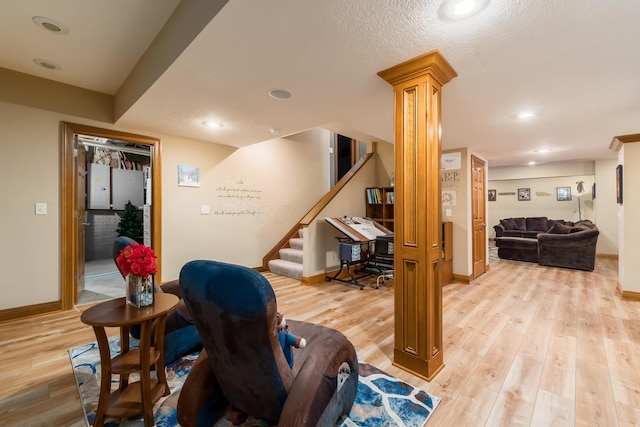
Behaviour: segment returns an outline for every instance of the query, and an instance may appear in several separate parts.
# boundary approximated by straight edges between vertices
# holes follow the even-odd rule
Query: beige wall
[[[0,284],[0,309],[60,300],[60,125],[61,115],[0,102],[0,233],[3,243],[0,247],[0,270],[2,277]],[[47,214],[35,216],[35,202],[47,203]]]
[[[455,192],[455,205],[447,205],[443,198],[442,215],[442,222],[449,221],[453,223],[453,274],[467,277],[472,274],[472,243],[471,220],[471,205],[470,200],[471,188],[470,164],[471,154],[467,148],[444,150],[442,154],[460,153],[460,169],[443,170],[441,175],[442,179],[442,192]]]
[[[496,202],[488,202],[489,216],[488,231],[491,238],[495,237],[494,225],[498,224],[500,219],[510,217],[545,216],[551,219],[562,219],[575,222],[579,219],[578,200],[575,196],[577,181],[584,181],[584,194],[580,200],[580,208],[582,212],[582,219],[589,219],[597,224],[600,232],[597,248],[597,254],[614,255],[618,253],[617,209],[615,202],[615,158],[596,161],[559,162],[532,166],[489,168],[489,189],[496,189],[498,194]],[[531,188],[531,201],[518,201],[517,195],[499,195],[505,192],[517,192],[517,188]],[[556,192],[557,187],[570,187],[573,194],[571,201],[557,201]],[[592,186],[596,182],[596,199],[592,200]]]
[[[615,175],[617,163],[617,159],[607,159],[595,161],[596,194],[596,198],[593,203],[595,211],[595,216],[598,220],[597,225],[600,232],[596,250],[598,254],[618,255],[619,249],[618,238],[618,206],[616,202],[616,179]]]
[[[163,213],[164,281],[178,277],[180,269],[187,261],[198,258],[213,259],[253,267],[262,266],[262,258],[308,211],[329,189],[328,161],[329,131],[312,130],[294,137],[280,138],[242,148],[234,151],[223,146],[197,141],[163,141]],[[177,186],[177,164],[200,166],[201,183],[199,188]],[[201,206],[209,206],[209,215],[201,215]]]
[[[580,175],[576,176],[499,180],[489,180],[489,189],[497,190],[497,199],[493,202],[488,202],[489,208],[489,237],[495,237],[493,226],[498,224],[501,219],[512,217],[529,217],[542,216],[551,219],[561,219],[574,222],[578,221],[580,216],[578,210],[582,211],[581,218],[591,220],[597,224],[598,220],[595,215],[594,202],[591,197],[592,191],[592,186],[595,181],[595,175]],[[572,199],[567,201],[558,201],[556,189],[560,187],[569,187],[572,193]],[[518,200],[517,191],[521,188],[530,188],[531,201]],[[580,200],[580,210],[578,203],[578,198],[576,194],[576,186],[578,181],[584,181],[584,192]]]
[[[239,149],[135,129],[125,129],[105,123],[0,101],[0,139],[2,146],[0,161],[0,232],[4,243],[0,249],[0,267],[3,277],[0,287],[0,310],[59,300],[61,294],[60,271],[60,228],[61,120],[157,137],[162,140],[163,230],[163,280],[175,279],[185,261],[196,258],[217,259],[253,267],[261,265],[261,258],[281,237],[328,189],[329,181],[326,163],[318,159],[328,159],[329,139],[320,131],[312,131],[300,137],[300,142],[294,138],[278,139]],[[177,187],[177,164],[200,166],[201,184],[199,188]],[[250,201],[221,195],[229,193],[225,188],[259,191],[260,198]],[[34,215],[35,202],[47,202],[47,215]],[[215,210],[229,212],[254,211],[258,214],[216,215]],[[210,206],[210,215],[200,215],[200,208],[204,205]]]
[[[618,210],[620,221],[620,227],[619,232],[620,240],[619,281],[624,291],[640,293],[640,239],[640,222],[637,218],[637,214],[640,210],[640,198],[636,196],[640,193],[640,169],[636,166],[640,164],[640,142],[624,143],[619,152],[618,162],[623,165],[623,203],[618,206]]]
[[[338,245],[337,237],[345,237],[339,231],[326,222],[325,218],[329,217],[358,216],[364,217],[366,213],[366,201],[365,188],[373,186],[388,186],[390,178],[386,168],[389,163],[389,155],[393,160],[393,152],[386,150],[378,151],[379,144],[376,153],[358,172],[334,198],[319,214],[315,220],[308,226],[304,233],[305,255],[303,270],[303,277],[313,277],[339,268]]]
[[[378,163],[376,177],[377,186],[391,186],[391,177],[395,172],[395,145],[387,142],[376,142],[374,150],[378,155],[376,160]]]

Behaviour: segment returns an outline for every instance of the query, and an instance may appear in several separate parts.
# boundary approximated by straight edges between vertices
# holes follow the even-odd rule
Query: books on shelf
[[[380,188],[367,188],[366,191],[368,204],[394,204],[394,191],[384,191]]]

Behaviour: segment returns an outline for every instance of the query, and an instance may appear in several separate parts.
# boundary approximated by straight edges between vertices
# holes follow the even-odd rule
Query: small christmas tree
[[[125,206],[124,211],[119,222],[117,230],[116,230],[119,236],[124,236],[129,237],[139,242],[141,242],[143,230],[143,225],[138,216],[137,209],[129,200]]]

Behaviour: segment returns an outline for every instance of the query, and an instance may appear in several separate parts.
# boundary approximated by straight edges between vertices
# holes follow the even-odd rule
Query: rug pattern
[[[440,402],[440,398],[433,396],[378,369],[362,362],[359,367],[359,383],[356,398],[348,417],[338,420],[337,425],[341,427],[376,427],[383,426],[422,427]],[[69,349],[69,353],[81,398],[88,427],[93,424],[98,401],[100,382],[100,361],[97,343],[95,342]],[[162,397],[153,408],[156,427],[179,427],[176,412],[177,400],[183,383],[199,353],[191,353],[166,366],[167,381],[171,392],[170,396]],[[239,426],[243,427],[270,426],[267,422],[250,418],[238,413],[228,412],[214,427]],[[123,420],[107,419],[105,423],[106,427],[131,427],[144,425],[141,418]],[[112,357],[120,353],[119,337],[112,337],[109,341]],[[111,385],[112,391],[118,388],[118,377],[113,375]],[[135,348],[139,341],[131,338],[131,347]],[[138,380],[137,374],[132,374],[130,382]]]

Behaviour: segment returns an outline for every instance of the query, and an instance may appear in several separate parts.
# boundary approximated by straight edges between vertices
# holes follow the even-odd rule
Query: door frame
[[[71,310],[78,300],[77,289],[78,228],[79,226],[76,211],[77,203],[75,193],[77,189],[74,140],[78,134],[119,140],[149,146],[152,154],[151,160],[152,176],[151,235],[152,246],[157,257],[158,271],[155,278],[159,283],[161,279],[162,242],[161,235],[162,226],[161,217],[162,192],[161,187],[161,140],[157,138],[141,135],[67,122],[62,122],[62,167],[61,190],[61,310]]]

